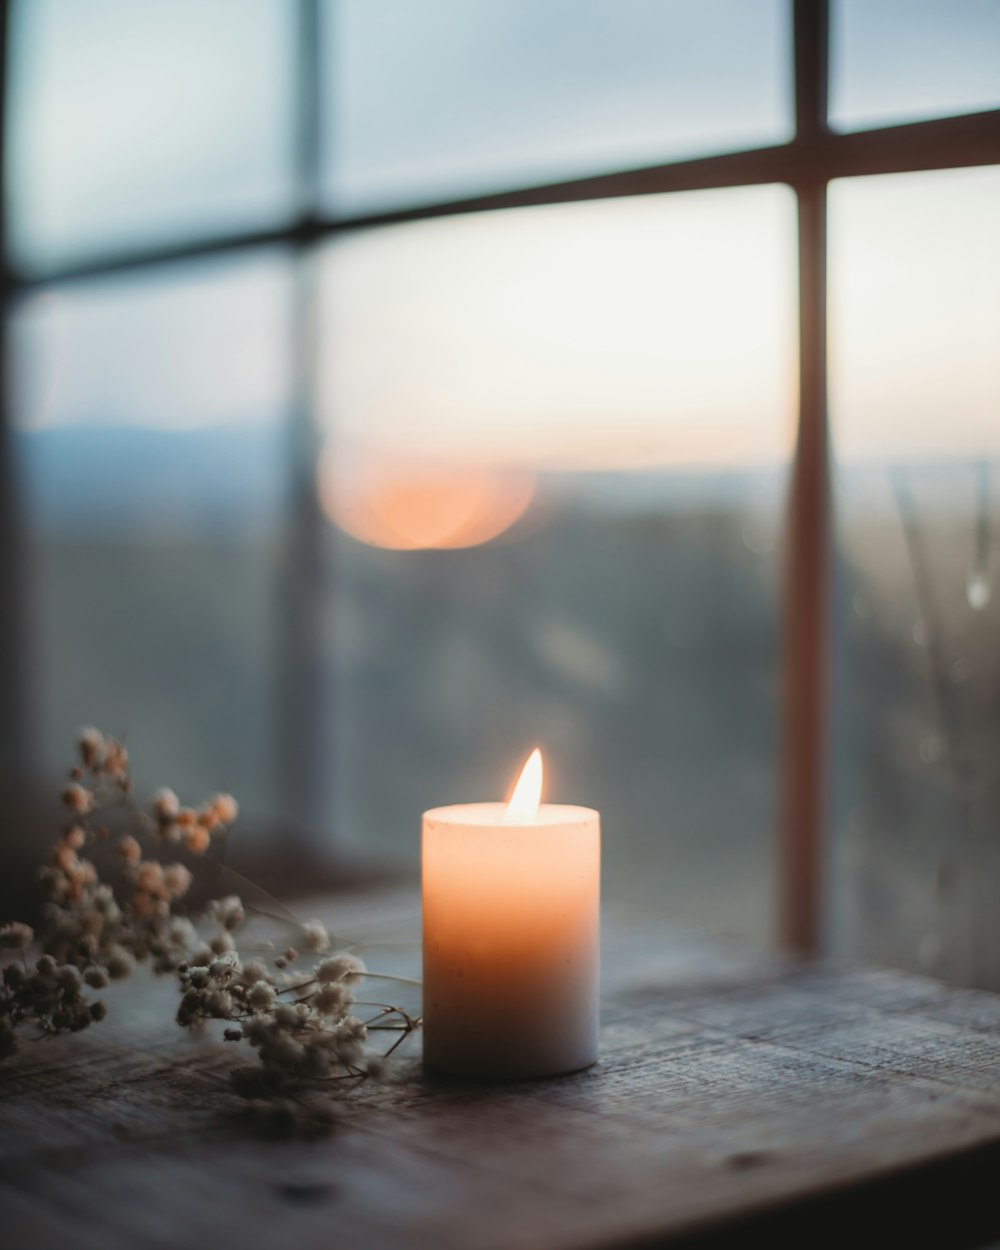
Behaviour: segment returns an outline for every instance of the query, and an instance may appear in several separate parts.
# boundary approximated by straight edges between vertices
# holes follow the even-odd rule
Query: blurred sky
[[[749,464],[783,459],[790,445],[795,393],[794,206],[785,188],[756,188],[483,215],[362,234],[327,249],[322,256],[321,417],[351,439],[561,467]],[[790,115],[789,6],[781,0],[542,0],[473,4],[460,0],[346,0],[326,5],[324,63],[335,70],[324,132],[328,202],[353,208],[454,194],[786,139]],[[280,223],[292,209],[292,11],[282,0],[15,0],[11,226],[17,254],[29,267],[221,228]],[[1000,441],[1000,254],[1000,172],[988,169],[841,182],[831,188],[831,360],[835,443],[844,456],[983,454]],[[286,410],[288,275],[274,256],[92,283],[26,300],[16,324],[21,428],[97,423],[181,429],[274,419]],[[844,0],[833,4],[832,108],[839,124],[866,125],[1000,103],[1000,0]]]

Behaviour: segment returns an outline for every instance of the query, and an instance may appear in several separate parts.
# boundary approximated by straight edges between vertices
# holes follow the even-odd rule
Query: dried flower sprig
[[[202,918],[210,932],[202,937],[192,919],[174,910],[188,892],[193,877],[187,865],[145,856],[142,839],[200,856],[234,823],[239,809],[230,794],[218,794],[198,808],[184,807],[171,789],[159,789],[146,810],[133,800],[128,754],[122,743],[88,728],[79,737],[79,759],[61,796],[70,817],[41,876],[46,897],[39,937],[44,953],[31,966],[26,953],[36,937],[29,926],[15,922],[0,928],[0,949],[20,951],[20,960],[6,964],[0,986],[0,1061],[17,1051],[17,1029],[34,1024],[39,1038],[79,1030],[107,1015],[103,1001],[87,1001],[83,988],[100,989],[146,962],[156,973],[177,975],[181,996],[176,1023],[197,1030],[213,1019],[225,1022],[224,1040],[247,1043],[256,1053],[258,1063],[233,1070],[232,1088],[243,1097],[276,1101],[294,1110],[300,1092],[382,1074],[386,1058],[420,1025],[420,1018],[393,1004],[360,1000],[354,991],[368,973],[361,959],[350,950],[338,950],[325,927],[318,921],[296,926],[296,944],[277,952],[269,942],[244,959],[237,948],[237,936],[248,923],[247,909],[236,894],[210,901]],[[113,839],[108,826],[124,814],[129,827],[115,836],[123,888],[103,882],[87,852]],[[369,1050],[370,1036],[375,1032],[397,1034],[386,1050]],[[320,958],[309,968],[300,951]]]

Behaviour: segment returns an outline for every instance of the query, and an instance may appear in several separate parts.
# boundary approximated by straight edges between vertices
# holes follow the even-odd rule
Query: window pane
[[[1000,600],[994,589],[1000,566],[1000,352],[1000,167],[842,181],[831,186],[831,374],[833,427],[838,459],[840,582],[839,724],[834,816],[838,851],[836,926],[843,947],[888,962],[922,968],[954,980],[1000,986],[1000,926],[996,909],[996,884],[1000,870],[1000,793],[996,763],[1000,750],[1000,668],[997,657]]]
[[[499,188],[784,141],[791,134],[788,7],[784,0],[704,0],[696,6],[681,0],[547,0],[497,0],[485,5],[459,0],[338,0],[325,8],[324,45],[333,90],[327,94],[327,195],[332,206],[346,212],[459,196]]]
[[[338,765],[331,775],[331,806],[343,835],[416,862],[418,812],[435,804],[501,796],[530,747],[541,744],[548,762],[549,798],[595,805],[604,813],[606,881],[614,894],[667,908],[676,918],[761,937],[769,933],[773,808],[778,524],[794,405],[794,206],[785,188],[766,187],[475,215],[361,234],[332,244],[324,259],[323,413],[330,433],[319,471],[336,587],[328,682],[337,718]]]
[[[21,0],[13,5],[12,46],[11,231],[18,261],[30,267],[43,267],[87,255],[203,234],[269,225],[291,212],[292,58],[295,6],[279,0],[81,0]]]
[[[1000,4],[995,0],[834,0],[831,10],[831,119],[838,129],[857,129],[1000,107]]]
[[[33,617],[31,683],[42,771],[59,777],[78,725],[92,723],[129,736],[140,787],[170,783],[195,798],[229,786],[244,804],[241,839],[274,810],[272,763],[274,756],[275,559],[283,507],[289,294],[284,264],[274,259],[175,268],[169,277],[105,280],[32,297],[13,316],[16,446],[29,527],[30,606]]]

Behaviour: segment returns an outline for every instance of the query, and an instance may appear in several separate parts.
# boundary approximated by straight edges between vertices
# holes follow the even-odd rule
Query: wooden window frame
[[[108,254],[38,273],[20,272],[8,255],[6,223],[0,216],[0,297],[6,310],[21,297],[43,289],[133,270],[151,270],[183,261],[278,246],[294,255],[298,296],[292,331],[297,383],[291,406],[290,465],[293,485],[281,632],[279,729],[281,805],[293,823],[316,836],[322,827],[322,785],[329,763],[329,713],[320,699],[322,526],[314,483],[315,438],[312,347],[316,337],[313,254],[317,243],[349,231],[501,209],[775,183],[790,186],[798,201],[800,408],[788,499],[788,541],[784,589],[782,741],[779,776],[782,793],[778,846],[778,938],[785,947],[813,954],[822,946],[830,630],[830,472],[826,368],[826,208],[828,183],[834,178],[1000,164],[1000,109],[847,133],[832,132],[828,121],[829,0],[792,0],[795,133],[788,143],[375,213],[336,217],[323,211],[320,198],[321,142],[320,0],[296,0],[298,29],[296,174],[300,191],[299,214],[285,227]],[[22,524],[12,463],[7,342],[0,351],[0,570],[7,608],[0,616],[0,752],[8,770],[29,767],[31,734],[25,677],[27,652],[23,586]],[[0,0],[0,161],[6,154],[9,0]]]

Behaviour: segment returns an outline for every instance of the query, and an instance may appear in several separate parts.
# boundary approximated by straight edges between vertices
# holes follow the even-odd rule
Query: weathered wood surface
[[[107,997],[115,1020],[75,1037],[39,1043],[0,1073],[0,1241],[6,1250],[223,1246],[310,1249],[571,1247],[657,1243],[707,1229],[724,1238],[734,1219],[767,1218],[814,1194],[833,1194],[811,1217],[824,1221],[860,1193],[878,1210],[878,1180],[924,1165],[907,1194],[886,1187],[885,1202],[914,1211],[920,1194],[975,1173],[976,1158],[994,1163],[1000,1138],[1000,999],[893,972],[789,963],[613,921],[606,924],[602,1060],[598,1068],[567,1078],[500,1087],[448,1086],[423,1078],[416,1044],[387,1085],[368,1084],[344,1100],[341,1126],[324,1140],[264,1140],[234,1118],[224,1075],[238,1059],[234,1046],[189,1039],[171,1023],[176,994],[170,982],[132,982]],[[391,937],[418,924],[412,894],[325,907],[338,926]],[[966,1151],[963,1172],[945,1160]],[[958,1190],[936,1195],[942,1207]]]

